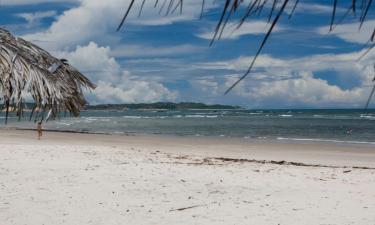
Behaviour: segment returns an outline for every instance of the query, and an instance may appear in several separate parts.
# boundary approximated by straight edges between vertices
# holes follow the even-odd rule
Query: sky
[[[268,27],[266,14],[250,18],[240,29],[235,29],[238,22],[235,17],[226,27],[221,39],[209,46],[217,22],[221,14],[222,1],[207,1],[203,16],[200,19],[201,0],[185,0],[182,14],[176,13],[165,17],[165,13],[153,8],[154,0],[147,0],[141,15],[138,16],[141,0],[137,1],[123,28],[117,33],[116,29],[131,0],[0,0],[0,25],[15,34],[42,47],[58,58],[65,58],[98,86],[94,91],[85,91],[90,104],[113,103],[129,103],[167,101],[178,102],[182,101],[238,105],[251,109],[268,108],[351,108],[364,107],[373,85],[375,54],[375,49],[358,61],[359,56],[366,50],[366,43],[375,27],[375,4],[371,8],[363,27],[359,30],[358,16],[351,15],[335,28],[333,32],[329,32],[329,26],[333,1],[321,0],[301,0],[292,18],[288,18],[293,4],[287,7],[273,33],[255,64],[254,71],[228,94],[224,95],[225,90],[244,74],[251,62]],[[337,18],[344,14],[347,6],[351,1],[338,1]],[[375,107],[374,99],[370,106]]]

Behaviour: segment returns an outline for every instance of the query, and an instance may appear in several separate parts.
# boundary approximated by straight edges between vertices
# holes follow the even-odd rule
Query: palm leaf
[[[74,115],[77,116],[87,102],[83,95],[82,87],[90,89],[94,89],[95,85],[87,78],[65,60],[55,58],[46,51],[35,45],[21,38],[16,38],[8,31],[0,28],[0,91],[6,112],[6,123],[9,113],[9,109],[11,102],[18,115],[22,115],[23,109],[23,104],[27,95],[31,95],[36,105],[31,112],[30,120],[33,115],[35,110],[41,111],[50,110],[53,117],[56,117],[62,111],[68,111]],[[41,115],[37,112],[36,119]]]

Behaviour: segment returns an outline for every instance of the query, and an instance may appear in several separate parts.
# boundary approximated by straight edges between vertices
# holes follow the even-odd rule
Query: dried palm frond
[[[371,100],[375,92],[375,83],[372,89],[365,105],[365,111],[367,110]],[[375,75],[374,78],[373,77],[372,82],[375,82]],[[374,73],[375,71],[375,63],[374,65]]]
[[[270,25],[255,55],[250,63],[249,67],[245,74],[241,77],[231,86],[226,90],[225,95],[229,92],[242,80],[251,72],[259,54],[260,54],[271,34],[274,28],[279,21],[281,16],[287,9],[291,8],[289,15],[289,19],[291,18],[303,0],[250,0],[246,1],[242,0],[221,0],[222,7],[221,12],[210,46],[214,41],[220,39],[222,33],[227,23],[232,19],[238,19],[238,24],[237,29],[247,20],[251,19],[253,17],[259,17],[263,11],[268,10],[267,16],[268,22]],[[370,9],[374,9],[373,5],[373,0],[361,0],[343,1],[333,0],[331,21],[330,22],[330,32],[350,14],[355,15],[359,13],[359,30],[361,28],[368,15]],[[170,12],[170,8],[177,7],[181,8],[180,12],[182,12],[182,7],[184,3],[184,0],[164,0],[162,4],[157,0],[149,0],[145,2],[155,1],[154,8],[159,7],[161,13],[164,9],[167,16]],[[134,8],[135,0],[132,0],[125,13],[117,30],[120,30],[129,14]],[[337,20],[337,9],[342,3],[347,9],[346,13]],[[373,33],[370,38],[368,45],[372,49],[375,45],[374,39],[375,33],[375,28]],[[202,0],[202,6],[199,10],[203,13],[205,4],[205,0]],[[144,7],[145,0],[138,0],[143,1],[140,9],[139,16]],[[169,7],[165,9],[166,2],[169,2]],[[189,0],[193,2],[197,0]],[[241,14],[239,17],[236,15]]]
[[[58,117],[60,112],[67,111],[77,116],[86,103],[82,90],[82,86],[89,89],[94,89],[95,85],[65,60],[55,58],[46,51],[35,45],[21,38],[14,37],[11,33],[4,29],[0,28],[0,99],[3,100],[6,113],[6,118],[5,122],[7,122],[8,114],[10,106],[21,116],[23,111],[25,100],[29,95],[33,98],[35,105],[31,112],[30,119],[33,117],[33,112],[38,111],[35,118],[48,119],[50,116],[54,118]],[[44,115],[47,111],[47,116]]]

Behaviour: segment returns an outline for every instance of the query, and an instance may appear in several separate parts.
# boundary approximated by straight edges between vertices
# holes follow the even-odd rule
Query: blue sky
[[[85,93],[91,104],[104,103],[121,103],[167,101],[192,101],[210,103],[234,104],[250,108],[332,108],[363,107],[371,89],[375,56],[374,50],[360,61],[356,61],[364,50],[364,45],[375,28],[375,9],[371,9],[367,20],[362,29],[358,32],[358,18],[350,16],[331,33],[328,34],[332,1],[316,0],[301,0],[293,18],[288,20],[288,13],[293,4],[287,9],[255,65],[254,71],[229,94],[224,96],[225,90],[245,72],[263,37],[267,27],[265,17],[251,18],[238,31],[233,29],[237,21],[233,20],[224,32],[223,38],[209,47],[210,39],[220,13],[220,3],[207,2],[204,17],[200,19],[200,0],[186,0],[183,14],[161,15],[152,6],[154,1],[147,1],[141,17],[137,18],[138,10],[133,11],[124,27],[119,33],[115,31],[130,0],[2,0],[0,10],[2,16],[0,20],[1,25],[15,34],[43,47],[57,57],[65,58],[98,85],[96,91]],[[341,1],[338,10],[339,15],[345,13],[345,7],[352,1]],[[137,1],[135,9],[140,6],[141,1]]]

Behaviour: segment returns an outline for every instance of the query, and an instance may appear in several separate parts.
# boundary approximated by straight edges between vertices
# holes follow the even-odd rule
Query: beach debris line
[[[362,169],[375,169],[375,167],[355,166],[347,167],[349,166],[337,166],[318,164],[312,164],[297,162],[288,161],[282,160],[278,161],[274,160],[265,160],[245,159],[226,158],[222,157],[214,157],[216,158],[211,158],[207,159],[206,157],[206,161],[212,160],[217,160],[225,162],[235,162],[239,163],[244,162],[249,162],[265,164],[267,164],[288,165],[306,167],[318,167],[337,168],[343,168]]]
[[[26,100],[32,99],[35,103],[30,110],[30,120],[34,117],[36,122],[58,117],[61,112],[68,112],[74,116],[78,116],[80,111],[87,103],[84,97],[82,87],[92,90],[96,87],[92,82],[75,68],[69,64],[66,59],[59,59],[54,57],[46,51],[36,45],[21,38],[13,36],[10,32],[0,27],[0,100],[4,105],[3,111],[5,111],[5,122],[6,124],[10,111],[16,112],[19,119],[24,115],[24,109],[27,107]]]
[[[318,167],[327,168],[348,169],[343,171],[343,173],[347,173],[352,171],[352,169],[375,170],[375,167],[361,166],[340,166],[320,164],[314,164],[298,162],[289,161],[281,160],[280,161],[274,160],[262,160],[254,159],[238,158],[216,157],[194,158],[190,158],[187,156],[167,156],[178,161],[167,162],[170,163],[180,164],[195,165],[208,165],[223,166],[229,163],[250,163],[265,164],[286,165],[302,167]],[[252,170],[255,172],[261,172],[258,170]],[[182,160],[189,160],[185,161]]]
[[[177,211],[181,211],[194,208],[199,207],[205,206],[208,204],[204,204],[202,205],[194,205],[192,206],[179,208],[175,209],[171,209],[170,212]]]

